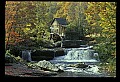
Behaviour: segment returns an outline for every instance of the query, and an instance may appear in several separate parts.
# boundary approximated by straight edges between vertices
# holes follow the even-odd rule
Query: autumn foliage
[[[17,5],[20,3],[16,1],[6,1],[5,8],[5,43],[7,48],[7,45],[11,44],[15,45],[16,43],[21,41],[20,36],[17,32],[16,33],[13,27],[13,24],[16,22],[15,17],[15,16],[17,9]]]

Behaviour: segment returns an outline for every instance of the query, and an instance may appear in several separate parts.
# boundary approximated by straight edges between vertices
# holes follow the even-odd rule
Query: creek
[[[61,56],[55,56],[58,54],[54,54],[54,58],[51,60],[48,61],[50,62],[56,66],[60,69],[64,71],[65,72],[58,73],[57,75],[53,76],[50,77],[115,77],[115,74],[111,74],[104,71],[105,70],[100,70],[101,68],[99,64],[101,63],[99,58],[99,54],[92,49],[92,46],[82,46],[84,47],[74,48],[63,48],[64,52],[65,53]],[[24,59],[28,59],[26,60],[31,61],[31,56],[29,51],[23,51],[22,54],[22,58]],[[23,55],[27,53],[29,55]],[[55,49],[53,49],[54,51],[55,53]]]
[[[52,77],[114,77],[110,74],[105,72],[100,71],[100,67],[101,68],[98,64],[100,63],[99,54],[94,51],[96,50],[91,49],[91,46],[87,47],[73,48],[64,48],[64,50],[65,54],[62,56],[54,57],[54,59],[49,61],[54,64],[61,69],[65,71],[55,76]]]

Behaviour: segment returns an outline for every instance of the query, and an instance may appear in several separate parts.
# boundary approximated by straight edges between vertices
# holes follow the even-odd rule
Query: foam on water
[[[67,53],[63,56],[56,57],[52,60],[50,61],[53,62],[99,62],[99,58],[98,53],[94,53],[94,50],[90,49],[88,48],[90,47],[85,47],[87,48],[71,48],[65,49],[65,53]]]

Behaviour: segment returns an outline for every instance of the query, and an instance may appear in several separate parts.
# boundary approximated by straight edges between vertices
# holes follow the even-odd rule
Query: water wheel
[[[54,33],[53,36],[53,38],[52,38],[54,42],[61,41],[61,37],[57,34]]]

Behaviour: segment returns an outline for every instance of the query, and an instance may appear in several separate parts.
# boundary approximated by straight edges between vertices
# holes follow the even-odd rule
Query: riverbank
[[[47,77],[57,75],[57,73],[56,72],[46,71],[38,69],[36,69],[28,68],[28,66],[20,63],[6,63],[5,66],[5,77]]]

